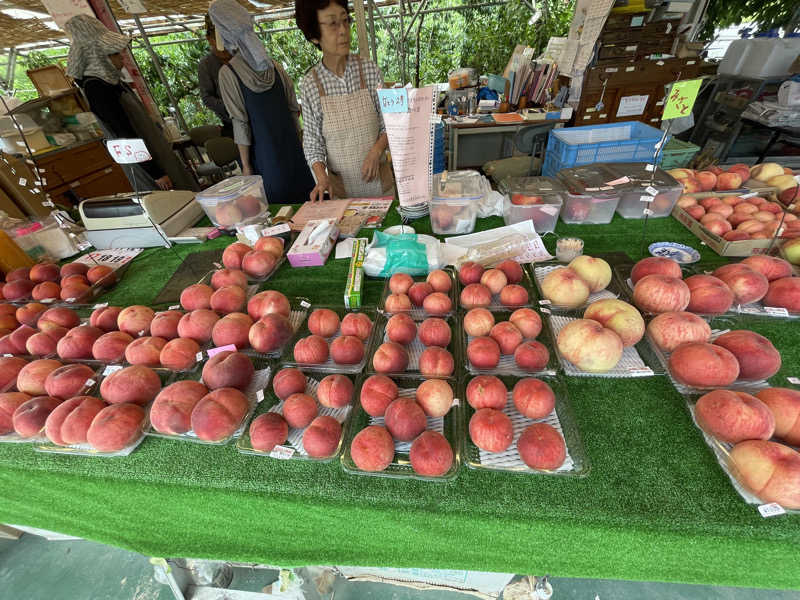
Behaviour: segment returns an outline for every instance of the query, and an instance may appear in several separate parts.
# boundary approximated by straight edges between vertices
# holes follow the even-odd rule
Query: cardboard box
[[[709,247],[721,256],[744,257],[757,254],[767,254],[775,244],[773,239],[765,239],[734,241],[728,241],[707,230],[700,222],[696,220],[680,207],[676,205],[673,209],[672,215]]]
[[[334,219],[308,220],[301,232],[287,253],[287,257],[292,267],[320,266],[324,265],[338,237],[338,228]],[[320,235],[318,227],[328,229],[327,235]]]

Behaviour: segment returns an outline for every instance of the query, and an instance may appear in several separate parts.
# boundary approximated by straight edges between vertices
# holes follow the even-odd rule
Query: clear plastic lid
[[[592,164],[569,168],[560,170],[557,175],[558,179],[562,181],[568,191],[574,194],[589,194],[595,196],[602,194],[616,195],[620,192],[613,186],[608,184],[618,178],[614,174],[605,164]]]
[[[471,170],[463,170],[461,171],[444,171],[433,176],[433,180],[432,197],[437,200],[444,199],[480,199],[484,194],[483,178],[477,171]]]
[[[657,167],[654,173],[646,169],[648,163],[611,163],[604,165],[614,176],[614,181],[627,177],[631,181],[614,185],[615,188],[628,189],[645,185],[652,185],[657,188],[681,186],[671,175],[662,169]]]
[[[508,194],[539,195],[546,195],[556,193],[564,193],[566,190],[562,182],[553,177],[541,176],[536,177],[508,177],[502,180],[499,187],[502,193]]]
[[[262,179],[260,175],[240,176],[233,176],[218,183],[197,194],[196,199],[200,202],[209,205],[213,205],[234,200],[238,197],[249,192],[253,186],[261,187],[262,183]]]

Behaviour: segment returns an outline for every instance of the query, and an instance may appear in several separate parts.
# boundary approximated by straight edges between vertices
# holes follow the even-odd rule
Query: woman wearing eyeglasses
[[[322,51],[322,60],[305,75],[299,85],[304,127],[303,146],[306,159],[316,178],[316,184],[310,195],[311,200],[322,200],[325,192],[341,198],[380,196],[392,186],[391,169],[385,159],[387,140],[376,90],[383,87],[383,77],[376,63],[350,54],[351,32],[351,18],[347,11],[347,0],[296,0],[296,23],[307,39]]]

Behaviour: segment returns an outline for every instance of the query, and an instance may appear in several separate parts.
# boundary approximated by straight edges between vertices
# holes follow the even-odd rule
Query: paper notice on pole
[[[633,95],[631,96],[625,96],[620,99],[616,117],[633,116],[642,115],[644,112],[650,95]]]
[[[429,202],[432,176],[432,155],[433,125],[430,117],[435,111],[434,86],[408,90],[408,112],[384,112],[383,117],[386,129],[400,205],[410,206]]]

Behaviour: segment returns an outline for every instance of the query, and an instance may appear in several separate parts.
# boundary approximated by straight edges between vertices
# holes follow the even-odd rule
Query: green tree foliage
[[[797,3],[790,0],[710,0],[706,15],[705,27],[702,33],[703,39],[712,39],[716,29],[733,26],[748,22],[757,24],[760,30],[765,30],[785,26],[789,23],[797,9]]]

